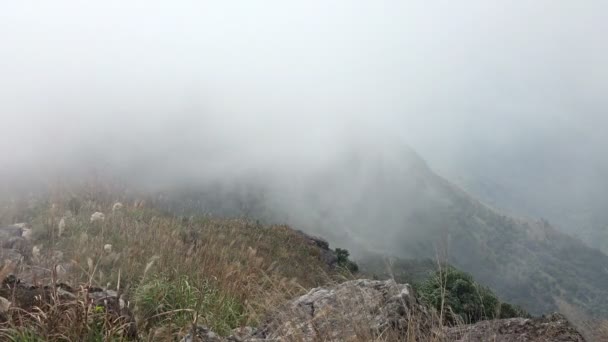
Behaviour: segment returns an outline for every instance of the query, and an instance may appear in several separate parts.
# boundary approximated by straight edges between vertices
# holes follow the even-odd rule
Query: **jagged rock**
[[[220,342],[224,340],[215,333],[204,326],[199,325],[192,329],[192,331],[190,332],[179,341],[182,342],[195,342],[193,341],[202,342]]]
[[[398,284],[393,281],[356,280],[325,288],[316,288],[288,303],[270,315],[259,329],[246,327],[235,329],[230,337],[222,338],[205,327],[200,326],[195,329],[195,335],[199,341],[216,342],[270,342],[303,341],[358,341],[369,340],[398,341],[407,340],[453,342],[483,342],[487,341],[508,342],[584,342],[584,338],[567,321],[563,316],[556,314],[545,317],[528,319],[518,318],[479,322],[475,324],[446,328],[432,327],[432,318],[425,307],[417,301],[409,285]],[[180,341],[185,342],[194,341],[192,331]]]
[[[427,336],[430,331],[429,316],[426,309],[417,302],[408,285],[397,284],[392,280],[383,281],[365,280],[355,280],[346,282],[330,288],[317,288],[291,302],[272,315],[254,337],[288,341],[294,340],[303,341],[337,341],[359,339],[367,339],[372,340],[380,335],[398,338],[404,336],[410,328],[420,331],[416,336]]]
[[[505,342],[581,342],[585,341],[582,335],[560,314],[553,314],[545,317],[528,319],[518,318],[479,322],[475,324],[449,328],[445,329],[447,341],[480,342],[488,341]]]
[[[268,317],[265,323],[259,329],[248,327],[236,328],[230,337],[221,338],[205,327],[196,327],[196,335],[200,341],[217,342],[275,342],[298,341],[326,341],[373,340],[380,338],[391,340],[399,340],[405,338],[408,331],[419,337],[418,341],[425,341],[430,332],[430,317],[425,308],[414,298],[409,285],[398,284],[393,281],[356,280],[347,282],[328,288],[316,288],[288,303]],[[193,341],[192,331],[180,341],[183,342]]]

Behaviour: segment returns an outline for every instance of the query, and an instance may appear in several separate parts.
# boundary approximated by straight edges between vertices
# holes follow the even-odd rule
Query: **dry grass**
[[[142,201],[114,195],[109,190],[92,187],[76,192],[57,191],[48,201],[13,201],[2,207],[0,222],[29,221],[34,229],[33,241],[40,249],[40,256],[33,261],[33,265],[10,270],[27,280],[42,284],[54,283],[58,279],[73,285],[108,287],[118,290],[136,314],[141,337],[145,340],[171,340],[184,331],[194,321],[207,326],[221,334],[228,334],[231,329],[241,326],[257,326],[263,318],[287,300],[304,293],[311,288],[341,281],[350,278],[348,274],[331,269],[321,261],[319,250],[287,226],[262,226],[253,222],[237,219],[229,220],[206,217],[182,218],[162,213],[145,205]],[[89,340],[94,341],[111,341],[124,339],[124,323],[108,319],[99,309],[82,300],[67,304],[52,296],[47,301],[26,312],[13,308],[2,330],[3,336],[16,341],[54,340],[73,341]],[[379,334],[371,334],[364,324],[358,324],[358,341],[389,341],[397,338],[390,329]],[[412,319],[407,341],[428,340],[420,337],[416,319]],[[98,211],[106,214],[104,222],[90,222],[91,214]],[[122,210],[112,213],[112,205],[117,199],[124,203]],[[66,223],[59,237],[59,225],[62,219]],[[106,244],[112,244],[112,251],[103,249]]]

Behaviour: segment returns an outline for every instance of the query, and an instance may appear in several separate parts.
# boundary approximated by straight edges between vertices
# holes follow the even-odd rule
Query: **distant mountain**
[[[539,137],[535,137],[532,132],[528,132],[534,139],[499,144],[490,142],[458,147],[450,156],[434,157],[430,164],[442,170],[443,174],[483,201],[519,216],[542,218],[549,220],[556,228],[581,239],[591,246],[608,254],[608,160],[602,147],[608,145],[608,139],[603,132],[603,126],[598,124],[594,134],[577,133],[574,137],[566,137],[556,132]]]
[[[598,317],[608,317],[608,256],[557,230],[544,220],[533,221],[511,217],[480,202],[466,192],[434,173],[415,152],[407,148],[400,149],[366,146],[343,153],[340,158],[312,172],[305,173],[295,169],[286,177],[284,171],[275,175],[252,175],[246,179],[228,184],[206,185],[202,191],[190,191],[190,208],[225,215],[243,215],[266,221],[284,222],[307,231],[328,237],[331,243],[348,246],[355,257],[371,252],[406,258],[446,258],[448,262],[471,274],[481,283],[494,289],[501,298],[523,307],[535,315],[558,310],[558,301],[566,302]],[[172,207],[185,208],[184,202]]]

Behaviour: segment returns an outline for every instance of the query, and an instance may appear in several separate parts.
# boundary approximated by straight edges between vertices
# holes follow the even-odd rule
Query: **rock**
[[[0,260],[2,260],[5,265],[8,264],[12,264],[16,265],[20,264],[23,260],[24,256],[18,251],[14,249],[0,248]]]
[[[244,326],[246,327],[241,327],[234,329],[233,328],[232,335],[228,338],[229,340],[230,341],[244,341],[248,340],[250,341],[257,332],[257,329],[252,327]]]
[[[30,241],[20,236],[14,236],[2,241],[1,242],[1,247],[3,248],[14,249],[22,252],[30,248]]]
[[[98,305],[101,305],[107,308],[116,314],[124,318],[128,318],[127,322],[128,321],[135,325],[135,321],[134,317],[129,310],[123,298],[119,295],[117,291],[112,290],[108,289],[94,288],[89,288],[88,296],[92,301]]]
[[[447,328],[445,330],[445,337],[447,341],[454,341],[481,342],[485,341],[508,342],[551,342],[555,341],[568,342],[581,342],[585,341],[582,335],[560,314],[556,313],[545,317],[528,319],[522,318],[517,318],[478,322],[476,324]]]
[[[91,215],[90,222],[103,222],[105,219],[105,214],[104,214],[100,212],[96,212]]]
[[[383,281],[366,280],[362,279],[347,282],[331,287],[313,289],[306,294],[291,301],[269,315],[259,329],[248,327],[235,329],[230,337],[222,338],[205,327],[199,326],[182,338],[181,342],[199,341],[218,342],[354,341],[426,341],[431,340],[439,342],[457,341],[464,342],[483,342],[487,341],[508,342],[584,342],[584,338],[568,322],[562,315],[554,314],[546,317],[529,319],[518,318],[479,322],[475,324],[455,327],[443,328],[432,325],[433,319],[425,307],[417,301],[410,286],[398,284],[391,280]]]
[[[11,302],[5,298],[4,297],[0,297],[0,315],[7,313],[11,305]]]
[[[41,252],[41,247],[37,246],[33,246],[32,249],[32,256],[33,260],[38,261],[40,260]]]
[[[259,329],[248,327],[235,329],[230,337],[221,338],[205,327],[197,326],[195,334],[200,341],[251,342],[322,341],[370,341],[379,339],[390,341],[405,340],[408,332],[413,333],[409,336],[420,336],[419,341],[426,341],[431,332],[430,317],[426,309],[413,296],[409,285],[398,284],[393,281],[355,280],[327,288],[316,288],[288,303],[269,316]],[[190,331],[180,342],[189,342],[194,340]]]
[[[32,237],[32,230],[29,228],[22,228],[22,237],[27,240],[30,241]]]
[[[202,342],[220,342],[225,339],[220,338],[217,334],[207,328],[207,327],[199,325],[194,328],[185,336],[179,342],[195,342],[193,341]]]
[[[0,227],[0,241],[4,241],[9,239],[12,237],[22,237],[23,228],[13,225],[12,226],[8,226]]]
[[[309,341],[376,340],[380,335],[397,339],[403,338],[409,329],[416,329],[416,336],[430,336],[430,317],[425,308],[419,304],[412,294],[408,285],[397,284],[392,280],[383,281],[365,280],[355,280],[343,283],[331,288],[316,288],[296,299],[271,315],[255,337],[267,339]]]

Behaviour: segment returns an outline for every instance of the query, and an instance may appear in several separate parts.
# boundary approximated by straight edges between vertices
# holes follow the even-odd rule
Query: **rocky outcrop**
[[[16,225],[0,227],[0,260],[2,263],[0,266],[10,263],[16,265],[27,259],[31,256],[31,243],[29,239],[31,232],[24,224],[18,224]]]
[[[303,341],[338,341],[356,339],[374,339],[380,336],[402,337],[409,333],[422,336],[430,334],[429,315],[424,306],[417,302],[409,285],[398,284],[393,281],[355,280],[346,282],[330,288],[316,288],[291,302],[272,314],[260,330],[254,336],[258,338],[286,341],[294,340]]]
[[[518,318],[479,322],[475,324],[444,328],[432,327],[433,319],[425,307],[417,301],[409,285],[402,285],[391,281],[356,280],[347,282],[328,288],[316,288],[290,302],[271,314],[263,325],[258,329],[251,328],[237,329],[233,335],[224,339],[204,327],[199,327],[184,337],[183,342],[191,341],[194,334],[202,341],[216,342],[225,341],[255,342],[268,341],[359,341],[363,340],[412,341],[436,341],[483,342],[487,341],[508,342],[581,342],[585,341],[581,334],[561,315],[555,314],[545,317],[528,319]]]
[[[332,287],[311,289],[308,293],[293,300],[269,315],[264,324],[259,328],[246,327],[235,329],[230,337],[222,338],[208,329],[201,326],[188,333],[181,341],[186,342],[193,341],[192,336],[196,336],[200,341],[213,342],[228,341],[241,342],[336,341],[391,340],[404,340],[411,337],[415,340],[426,341],[431,334],[430,317],[425,308],[415,298],[411,288],[407,285],[398,284],[391,280],[385,281],[366,280],[362,279],[343,283]]]
[[[456,327],[446,329],[446,341],[479,342],[489,341],[504,342],[581,342],[585,341],[582,335],[560,314],[553,314],[545,317],[528,319],[518,318],[479,322],[475,324]]]

